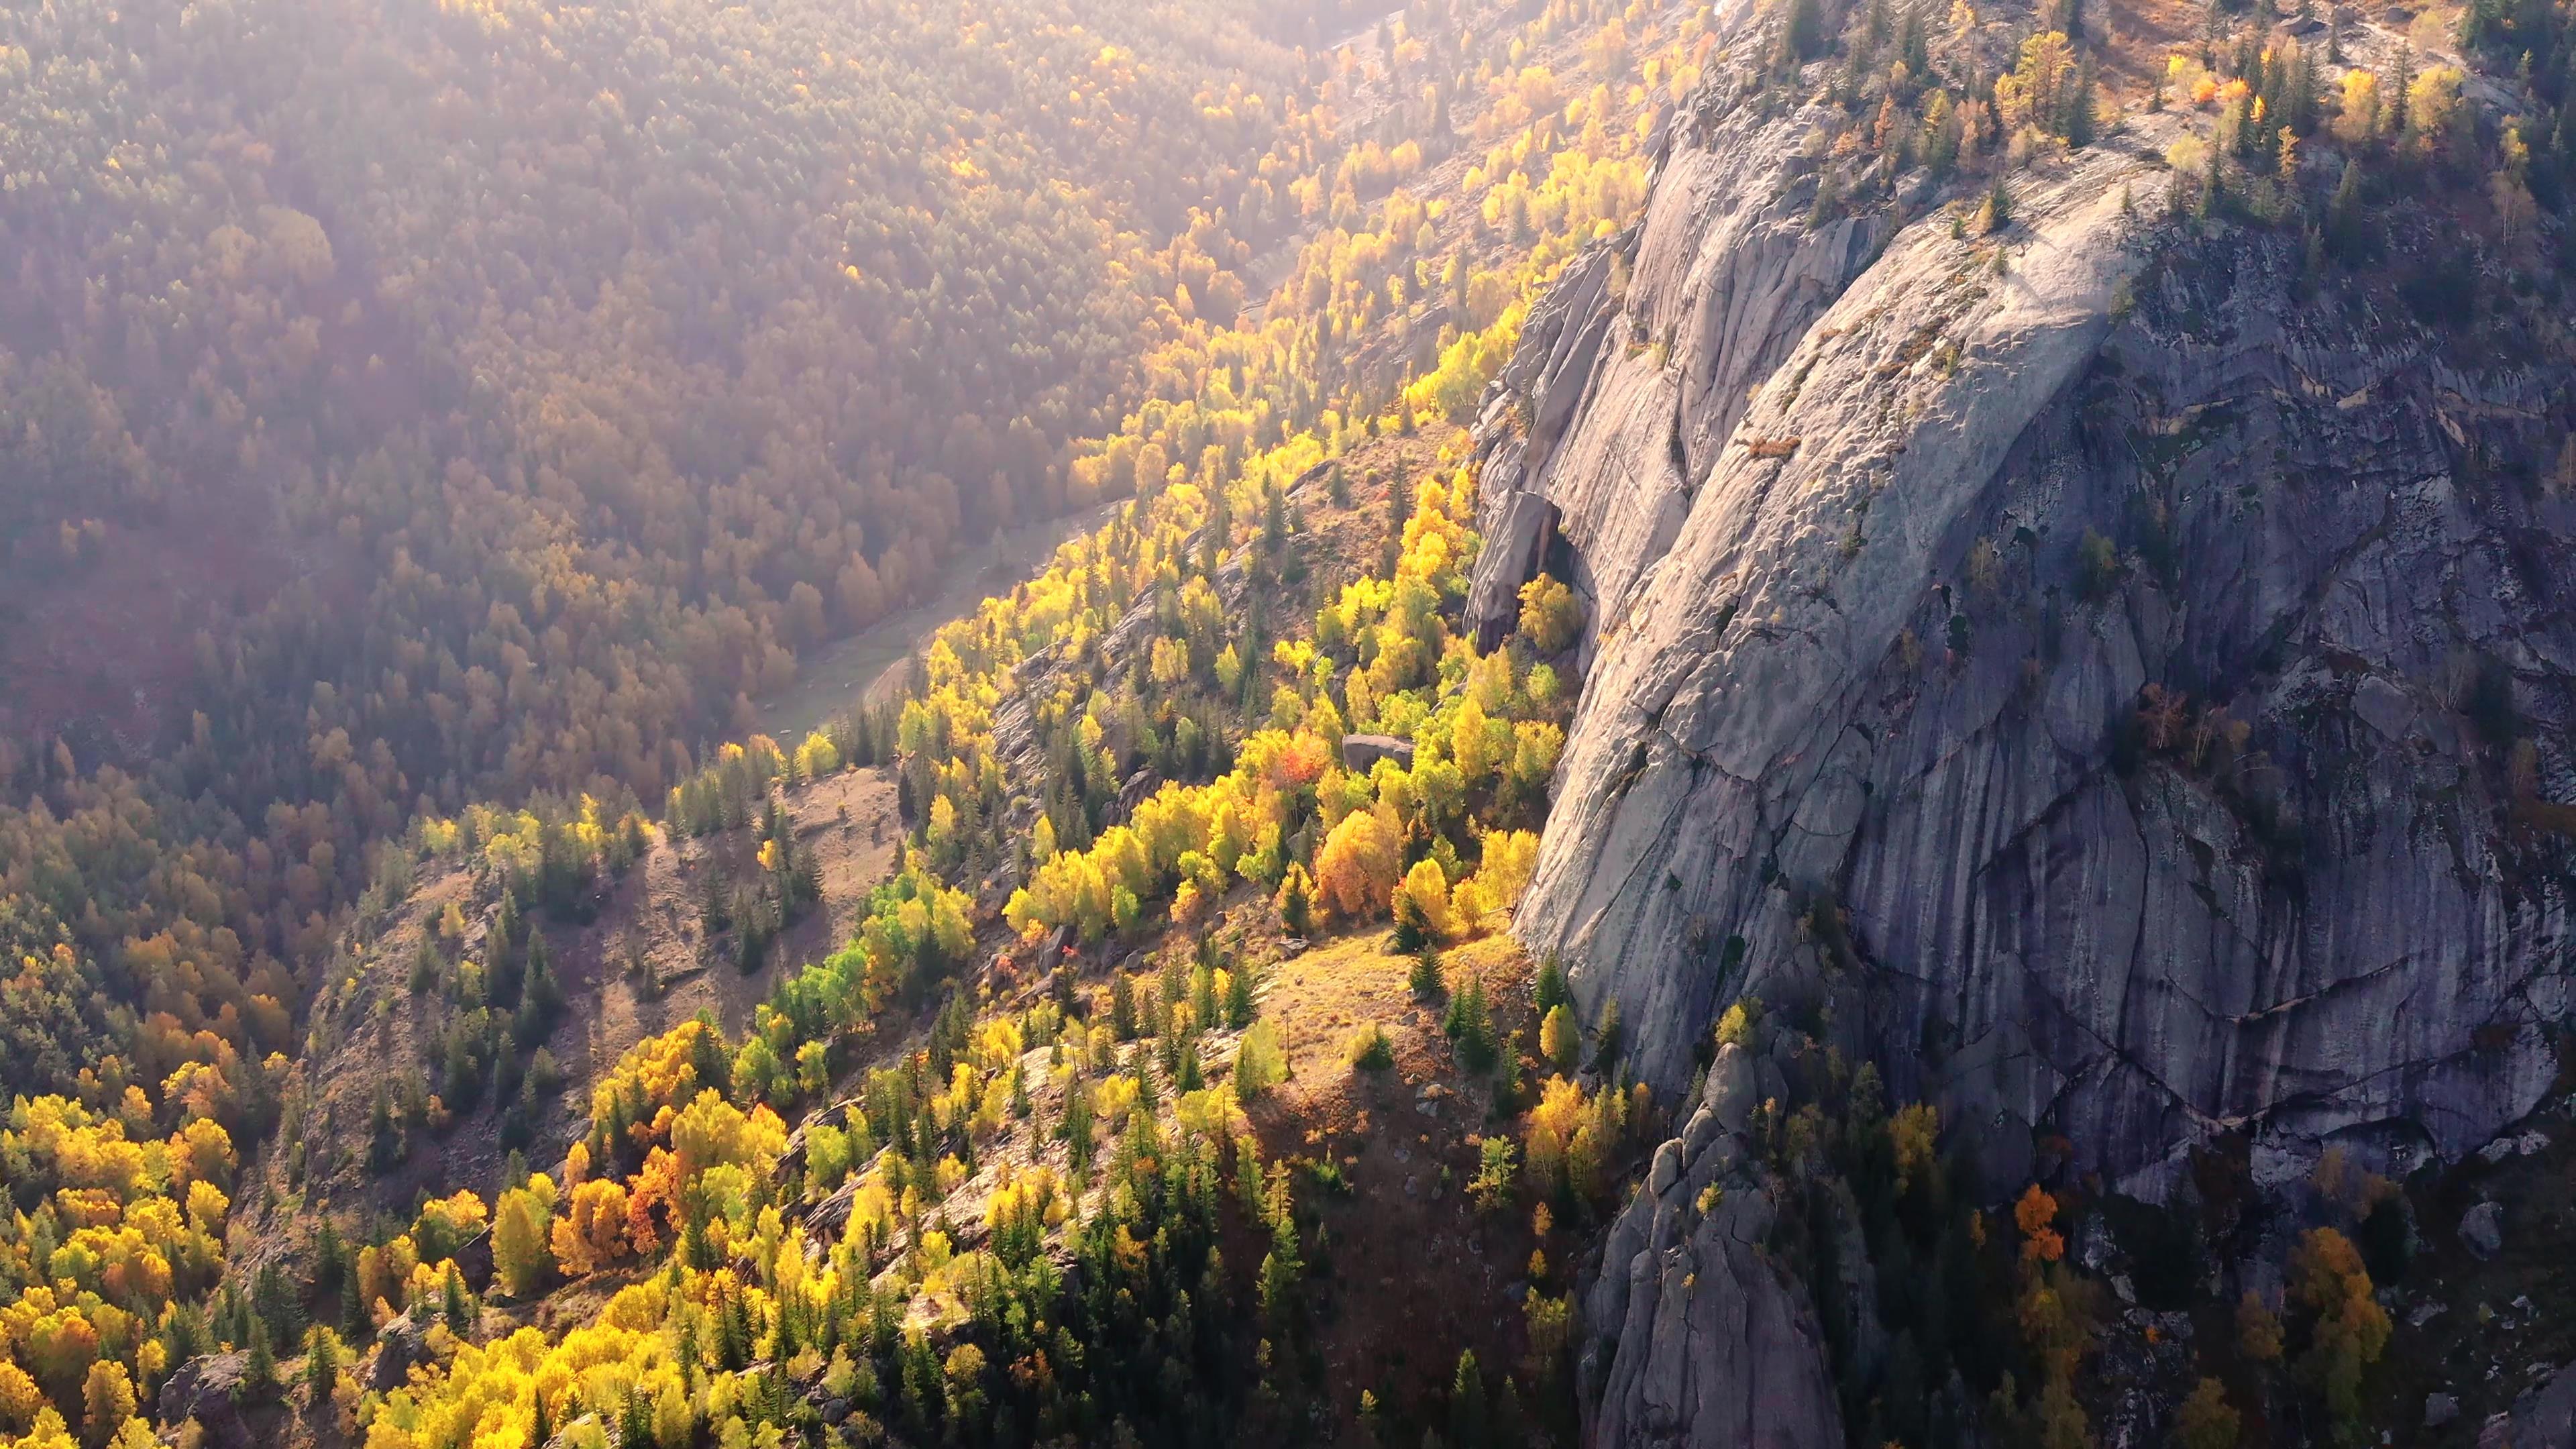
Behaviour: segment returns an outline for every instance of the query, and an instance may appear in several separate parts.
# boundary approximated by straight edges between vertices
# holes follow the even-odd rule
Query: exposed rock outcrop
[[[1593,658],[1521,929],[1536,950],[1561,952],[1586,1011],[1619,998],[1640,1076],[1678,1090],[1714,1013],[1740,991],[1793,1000],[1835,992],[1846,1048],[1887,1058],[1891,1089],[1995,1126],[2001,1172],[2037,1123],[2068,1136],[2084,1164],[2130,1175],[2218,1129],[2340,1140],[2397,1164],[2473,1148],[2530,1107],[2553,1071],[2544,1027],[2567,1009],[2569,839],[2526,823],[2526,804],[2576,794],[2566,743],[2576,632],[2559,579],[2576,575],[2576,498],[2509,477],[2499,460],[2552,458],[2570,406],[2564,370],[2504,361],[2472,374],[2370,310],[2301,303],[2297,239],[2227,226],[2195,234],[2130,202],[2165,192],[2152,125],[2017,177],[2014,225],[1993,240],[1960,236],[1939,216],[1895,228],[1895,209],[1811,225],[1800,170],[1808,113],[1740,82],[1712,84],[1682,123],[1634,247],[1629,291],[1613,297],[1593,257],[1574,267],[1514,364],[1526,432],[1488,428],[1484,509],[1496,517],[1525,489],[1554,503],[1593,602]],[[1565,387],[1585,390],[1551,441]]]
[[[1592,1439],[1595,1443],[1699,1449],[1831,1449],[1844,1443],[1838,1403],[1805,1295],[1760,1251],[1772,1225],[1773,1203],[1756,1172],[1745,1136],[1756,1094],[1752,1061],[1736,1047],[1723,1048],[1683,1134],[1657,1150],[1646,1186],[1616,1219],[1605,1248],[1602,1270],[1583,1303],[1587,1338],[1579,1358],[1587,1404],[1598,1404]]]
[[[1380,760],[1392,761],[1400,767],[1409,768],[1414,757],[1414,744],[1411,740],[1376,734],[1348,734],[1341,739],[1340,748],[1345,767],[1355,772],[1364,774]]]
[[[2537,354],[2451,351],[2382,295],[2315,287],[2296,234],[2168,216],[2165,115],[2015,175],[2009,227],[1972,236],[1923,175],[1861,177],[1868,205],[1817,206],[1820,109],[1744,70],[1713,76],[1679,119],[1643,223],[1577,259],[1531,321],[1480,425],[1482,522],[1492,531],[1544,501],[1589,604],[1584,691],[1519,930],[1534,951],[1560,955],[1586,1016],[1617,1000],[1635,1073],[1668,1094],[1682,1089],[1717,1012],[1739,994],[1810,1005],[1835,1046],[1880,1063],[1896,1099],[1930,1099],[1977,1143],[1990,1185],[2021,1180],[2036,1128],[2067,1139],[2073,1164],[2157,1199],[2184,1148],[2226,1133],[2254,1138],[2255,1175],[2296,1173],[2328,1141],[2393,1170],[2474,1149],[2532,1108],[2552,1079],[2571,966],[2576,724],[2576,492],[2555,466],[2576,395],[2565,364]],[[1685,1136],[1656,1159],[1656,1183],[1618,1223],[1592,1299],[1585,1396],[1600,1444],[1791,1442],[1832,1422],[1829,1391],[1777,1422],[1745,1422],[1824,1373],[1797,1304],[1751,1257],[1768,1208],[1752,1185],[1692,1218],[1717,1149]],[[1498,600],[1537,563],[1517,546],[1484,556],[1476,596]]]
[[[425,1331],[418,1309],[396,1317],[379,1330],[373,1357],[368,1360],[365,1379],[367,1387],[374,1392],[388,1392],[407,1383],[413,1368],[429,1360]]]
[[[2576,1368],[2562,1369],[2517,1402],[2511,1411],[2495,1415],[2481,1428],[2477,1441],[2479,1449],[2576,1449]]]
[[[205,1442],[221,1449],[248,1449],[258,1440],[244,1414],[249,1356],[244,1350],[196,1355],[181,1363],[159,1390],[155,1407],[160,1423],[174,1429],[192,1420],[203,1430]]]

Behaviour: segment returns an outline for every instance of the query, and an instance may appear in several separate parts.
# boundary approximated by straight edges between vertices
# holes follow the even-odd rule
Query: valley
[[[1099,6],[1080,0],[594,7],[535,0],[222,0],[170,15],[70,1],[0,25],[0,558],[0,1363],[0,1449],[771,1449],[808,1445],[1577,1447],[2576,1444],[2570,1029],[2576,819],[2576,329],[2576,10],[2544,0],[2411,8],[1863,0]]]

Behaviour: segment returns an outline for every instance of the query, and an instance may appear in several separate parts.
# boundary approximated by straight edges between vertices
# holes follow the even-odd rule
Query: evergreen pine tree
[[[793,1316],[786,1301],[782,1299],[778,1304],[768,1352],[769,1361],[774,1365],[783,1365],[799,1351]]]
[[[1283,928],[1292,935],[1302,938],[1312,935],[1314,926],[1311,879],[1303,863],[1291,862],[1274,902]]]
[[[562,990],[552,971],[542,932],[531,932],[521,999],[512,1023],[512,1037],[521,1050],[528,1049],[549,1036],[562,1004]]]
[[[801,906],[809,906],[820,902],[823,894],[822,872],[818,853],[810,847],[793,849],[791,871],[792,899]]]
[[[1394,902],[1394,925],[1391,944],[1395,953],[1411,955],[1423,953],[1433,947],[1432,935],[1419,907],[1410,892],[1398,892]]]
[[[464,1284],[461,1275],[451,1263],[442,1283],[442,1313],[451,1332],[463,1338],[471,1334],[476,1316],[474,1303]]]
[[[2349,264],[2360,257],[2363,219],[2360,191],[2360,167],[2357,159],[2347,159],[2327,207],[2323,233],[2326,246],[2338,260]]]
[[[1595,1034],[1597,1045],[1595,1066],[1605,1071],[1618,1060],[1622,1044],[1622,1025],[1618,1001],[1613,997],[1605,1001],[1596,1023]]]
[[[312,1286],[317,1295],[327,1295],[337,1290],[344,1268],[342,1244],[333,1221],[326,1215],[317,1228],[314,1243],[314,1268]]]
[[[1534,980],[1533,991],[1534,1014],[1543,1019],[1552,1008],[1571,1000],[1562,969],[1555,955],[1551,952],[1542,962]]]
[[[1077,1178],[1086,1175],[1094,1153],[1093,1128],[1093,1108],[1090,1083],[1077,1079],[1068,1089],[1059,1133],[1067,1140],[1069,1161]]]
[[[1471,977],[1465,990],[1457,999],[1459,1026],[1456,1036],[1461,1063],[1472,1073],[1480,1075],[1491,1071],[1497,1062],[1498,1046],[1481,976]]]
[[[1113,973],[1111,987],[1111,1022],[1114,1038],[1121,1042],[1133,1040],[1138,1033],[1138,1020],[1132,985],[1128,974],[1122,971]]]
[[[308,1331],[304,1381],[307,1391],[308,1410],[317,1409],[329,1401],[336,1381],[337,1358],[330,1330],[317,1326]]]
[[[1514,1377],[1507,1375],[1495,1405],[1492,1427],[1492,1439],[1496,1449],[1525,1449],[1529,1442],[1528,1424]]]
[[[618,1418],[618,1449],[654,1449],[650,1418],[639,1386],[629,1384]]]
[[[1826,44],[1825,25],[1818,0],[1791,0],[1786,21],[1781,30],[1779,69],[1785,74],[1823,51]]]
[[[702,1013],[698,1019],[706,1029],[697,1034],[691,1045],[690,1062],[697,1090],[712,1089],[721,1093],[729,1089],[731,1063],[726,1051],[721,1030],[709,1014]]]
[[[389,1094],[380,1086],[374,1098],[370,1113],[369,1163],[371,1171],[381,1175],[399,1162],[403,1155],[403,1137],[394,1120]]]
[[[1255,1005],[1251,963],[1239,961],[1230,973],[1225,1006],[1225,1024],[1230,1029],[1241,1030],[1249,1027],[1255,1015]]]
[[[263,1401],[276,1387],[277,1366],[266,1325],[250,1314],[244,1304],[244,1311],[248,1318],[247,1333],[248,1349],[239,1392],[245,1402]]]
[[[1434,950],[1426,950],[1414,956],[1408,980],[1409,989],[1418,1000],[1429,1001],[1438,999],[1445,990],[1438,953]]]
[[[487,955],[495,959],[512,952],[517,948],[522,927],[522,919],[514,891],[505,887],[501,892],[486,944]]]
[[[1462,1350],[1453,1376],[1449,1408],[1449,1442],[1459,1449],[1489,1449],[1488,1416],[1484,1384],[1472,1350]]]
[[[2082,149],[2093,141],[2096,131],[2095,75],[2093,62],[2088,58],[2079,67],[2065,122],[2065,138],[2070,149]]]
[[[748,1366],[751,1360],[753,1332],[748,1305],[742,1292],[738,1288],[726,1297],[723,1349],[727,1368],[737,1371]]]
[[[1215,1025],[1219,1018],[1219,1009],[1214,982],[1214,971],[1208,963],[1202,962],[1193,973],[1191,989],[1191,1010],[1195,1027],[1204,1028]]]

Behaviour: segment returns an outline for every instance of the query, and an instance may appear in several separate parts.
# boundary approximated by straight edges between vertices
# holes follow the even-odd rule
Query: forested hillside
[[[1068,1434],[1184,1443],[1364,1411],[1327,1368],[1379,1355],[1300,1286],[1336,1169],[1297,1145],[1391,1069],[1438,1101],[1443,1073],[1534,1144],[1533,1198],[1587,1213],[1643,1120],[1612,1086],[1525,1088],[1502,1021],[1571,1071],[1581,1034],[1502,942],[1448,995],[1437,948],[1490,933],[1523,879],[1568,698],[1545,658],[1573,635],[1564,593],[1534,595],[1530,640],[1482,654],[1453,627],[1474,539],[1456,447],[1534,287],[1643,200],[1652,128],[1709,48],[1698,7],[1417,5],[1399,16],[1052,9],[313,4],[60,6],[4,17],[0,447],[9,450],[0,928],[6,935],[0,1428],[38,1449],[173,1430],[432,1444],[760,1440],[832,1421],[983,1442]],[[960,546],[1009,521],[1116,497],[1134,501],[928,650],[905,702],[788,747],[731,739],[804,650],[921,595]],[[1300,929],[1377,932],[1399,901],[1408,963],[1349,945],[1368,987],[1411,970],[1429,1018],[1318,1046],[1309,1020],[1259,1023],[1255,982],[1345,1003],[1330,973],[1270,980]],[[1538,1259],[1527,1418],[1566,1426],[1564,1286]],[[1453,1115],[1440,1147],[1483,1175],[1486,1211],[1519,1205],[1517,1153]],[[871,855],[829,803],[857,770],[895,797],[897,849]],[[1427,741],[1410,763],[1343,764],[1341,708]],[[1296,1052],[1353,1094],[1262,1107]],[[1488,1388],[1444,1356],[1413,1374]],[[307,1377],[278,1424],[279,1365]]]
[[[9,1085],[34,1089],[120,1050],[153,1082],[188,1058],[219,1064],[291,1049],[299,996],[416,810],[500,797],[655,801],[813,641],[864,624],[914,592],[962,540],[1067,502],[1066,441],[1114,422],[1148,378],[1141,346],[1241,297],[1241,257],[1301,223],[1284,185],[1335,152],[1326,71],[1257,39],[1217,5],[1123,18],[1115,7],[768,9],[324,4],[48,5],[0,16],[0,234],[12,263],[0,285],[1,536],[11,579],[0,605],[0,850],[12,951],[44,963],[13,986]]]
[[[2162,0],[1292,0],[613,0],[40,0],[0,15],[0,1449],[781,1449],[796,1446],[1982,1446],[2576,1443],[2576,1074],[2569,1071],[2571,574],[2576,7],[2554,0],[2388,9]]]
[[[24,746],[71,726],[78,760],[119,759],[201,710],[235,798],[331,792],[308,756],[332,728],[389,748],[399,803],[618,780],[654,796],[673,774],[664,746],[730,727],[736,696],[777,680],[798,648],[877,617],[966,539],[1067,502],[1058,449],[1117,417],[1143,379],[1137,343],[1199,308],[1227,314],[1245,292],[1230,268],[1298,219],[1282,187],[1331,137],[1308,66],[1247,34],[1215,5],[1171,7],[1148,25],[1101,6],[396,6],[253,2],[172,9],[73,5],[15,11],[0,34],[10,113],[0,127],[11,274],[0,287],[14,487],[0,528],[25,587],[12,601],[10,733]],[[129,657],[85,663],[65,627],[110,592],[171,593],[123,601]],[[573,728],[603,712],[625,729]]]

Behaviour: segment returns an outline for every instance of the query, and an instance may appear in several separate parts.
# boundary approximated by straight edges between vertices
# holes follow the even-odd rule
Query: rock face
[[[1804,1293],[1758,1250],[1772,1228],[1773,1204],[1752,1169],[1745,1133],[1756,1097],[1752,1061],[1731,1044],[1720,1052],[1698,1107],[1681,1136],[1658,1149],[1646,1189],[1631,1201],[1611,1229],[1601,1273],[1583,1304],[1587,1336],[1579,1361],[1587,1404],[1598,1404],[1592,1443],[1696,1449],[1835,1449],[1844,1443],[1838,1403]],[[1713,1187],[1718,1195],[1703,1208],[1703,1194]]]
[[[1815,91],[1716,73],[1677,119],[1642,223],[1576,260],[1532,318],[1480,424],[1480,518],[1509,539],[1542,498],[1589,607],[1584,683],[1536,873],[1515,926],[1534,952],[1559,954],[1586,1017],[1619,1002],[1631,1068],[1666,1095],[1682,1090],[1717,1012],[1740,994],[1812,1009],[1837,1047],[1879,1061],[1894,1100],[1931,1099],[1978,1143],[1992,1181],[2019,1181],[2037,1128],[2068,1140],[2074,1166],[2156,1199],[2184,1148],[2226,1133],[2253,1137],[2257,1170],[2295,1171],[2327,1141],[2395,1170],[2473,1149],[2532,1108],[2554,1074],[2548,1030],[2567,1015],[2574,801],[2576,483],[2561,460],[2576,378],[2546,359],[2449,351],[2384,294],[2306,293],[2297,235],[2167,217],[2166,115],[2016,175],[2008,228],[1968,237],[1925,176],[1863,176],[1861,215],[1816,206]],[[1681,1231],[1679,1200],[1654,1192],[1621,1221],[1594,1292],[1596,1443],[1675,1443],[1714,1413],[1710,1442],[1801,1442],[1788,1427],[1746,1428],[1731,1397],[1799,1356],[1794,1314],[1734,1252],[1760,1235],[1756,1193]],[[1500,600],[1533,563],[1518,545],[1483,556],[1475,595]]]
[[[2509,1413],[2497,1414],[2481,1427],[2477,1442],[2480,1449],[2576,1449],[2576,1369],[2561,1369],[2544,1384],[2523,1396]]]
[[[2067,1136],[2084,1166],[2135,1175],[2203,1135],[2238,1128],[2397,1162],[2472,1149],[2531,1106],[2552,1073],[2544,1026],[2566,1011],[2570,840],[2546,803],[2576,797],[2568,751],[2576,497],[2534,478],[2564,437],[2570,379],[2537,363],[2461,371],[2424,334],[2363,309],[2301,302],[2296,238],[2226,227],[2196,236],[2127,198],[2163,196],[2155,121],[2016,178],[2014,224],[1996,239],[1960,238],[1939,214],[1899,227],[1891,214],[1810,224],[1799,107],[1720,80],[1681,121],[1633,248],[1627,294],[1611,295],[1607,250],[1580,259],[1530,326],[1486,441],[1482,508],[1498,519],[1527,491],[1554,504],[1592,610],[1588,679],[1520,929],[1535,950],[1561,952],[1586,1013],[1617,997],[1641,1077],[1677,1091],[1716,1011],[1741,992],[1794,1001],[1833,993],[1845,1049],[1883,1057],[1892,1091],[1995,1126],[2001,1172],[2035,1124]]]

